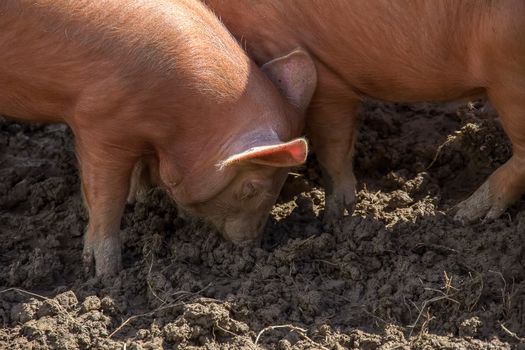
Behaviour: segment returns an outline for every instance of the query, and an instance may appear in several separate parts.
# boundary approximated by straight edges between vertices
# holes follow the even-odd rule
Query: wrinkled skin
[[[309,53],[314,62],[318,76],[318,84],[307,113],[306,125],[308,134],[324,174],[327,195],[324,219],[330,225],[339,219],[346,209],[351,211],[354,205],[356,180],[353,174],[352,155],[356,136],[357,110],[364,97],[400,102],[442,101],[486,96],[498,112],[504,129],[512,143],[514,153],[511,159],[494,172],[485,183],[468,199],[459,204],[456,218],[461,221],[470,221],[482,218],[492,219],[501,215],[510,204],[525,192],[525,39],[525,3],[521,0],[479,1],[432,0],[410,1],[371,0],[350,2],[343,0],[318,1],[280,0],[254,1],[236,0],[203,0],[218,15],[235,37],[242,41],[248,53],[256,62],[263,63],[300,47]]]
[[[97,275],[114,275],[121,269],[119,230],[126,199],[133,200],[140,191],[141,172],[150,165],[149,171],[178,204],[211,219],[232,240],[251,240],[258,233],[281,186],[287,168],[303,163],[307,152],[306,142],[300,136],[304,121],[301,116],[315,88],[315,70],[307,55],[302,51],[268,63],[263,69],[289,99],[285,100],[268,78],[247,56],[214,15],[197,0],[168,1],[86,0],[4,0],[0,7],[0,113],[24,121],[67,123],[74,133],[84,200],[90,216],[84,242],[84,259],[88,271],[95,269]],[[141,168],[133,170],[137,162],[144,162]]]

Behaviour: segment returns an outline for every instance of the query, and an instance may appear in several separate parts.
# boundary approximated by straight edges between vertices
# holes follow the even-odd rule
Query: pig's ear
[[[307,141],[303,138],[298,138],[285,143],[278,143],[273,145],[269,145],[254,147],[240,153],[231,156],[217,165],[222,168],[241,163],[248,162],[276,167],[291,167],[300,165],[304,163],[306,159],[308,151]]]
[[[301,49],[297,49],[286,55],[275,59],[268,62],[261,67],[263,71],[291,102],[294,105],[304,111],[305,111],[309,104],[315,90],[317,83],[317,74],[314,62],[308,53]]]

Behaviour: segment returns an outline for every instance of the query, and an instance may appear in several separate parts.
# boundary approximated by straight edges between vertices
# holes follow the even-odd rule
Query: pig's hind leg
[[[498,88],[487,91],[491,102],[498,111],[503,127],[512,144],[513,150],[513,156],[493,173],[470,197],[459,204],[455,219],[462,222],[468,222],[482,218],[490,220],[497,218],[514,202],[525,192],[525,84],[522,88],[509,84],[502,85]]]
[[[77,144],[77,153],[80,163],[80,169],[82,185],[82,191],[89,214],[89,221],[84,240],[83,260],[88,273],[92,273],[93,265],[97,276],[108,276],[115,275],[121,270],[121,245],[119,236],[121,217],[123,213],[129,189],[130,178],[134,162],[126,156],[119,156],[118,150],[111,150],[107,148],[103,151],[100,143],[94,143],[86,146]]]

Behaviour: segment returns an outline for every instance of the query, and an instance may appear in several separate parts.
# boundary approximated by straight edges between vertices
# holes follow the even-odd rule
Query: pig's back
[[[219,64],[241,58],[234,66],[241,68],[246,65],[240,50],[212,14],[196,1],[184,0],[175,1],[119,0],[98,1],[88,0],[4,0],[0,5],[0,96],[0,113],[11,114],[16,117],[50,121],[64,119],[69,109],[64,107],[74,103],[88,89],[118,87],[120,94],[163,80],[179,81],[181,86],[201,80],[195,77],[203,69],[196,69],[198,65],[217,71],[222,69]]]
[[[525,7],[523,1],[508,0],[496,1],[457,1],[453,0],[431,1],[400,1],[379,0],[351,2],[337,1],[337,6],[324,8],[328,13],[324,15],[338,24],[338,41],[330,41],[331,47],[325,51],[332,53],[331,57],[324,56],[344,76],[346,81],[363,94],[383,99],[400,101],[446,100],[475,95],[492,83],[491,62],[495,50],[505,51],[509,54],[518,54],[516,50],[509,51],[503,48],[501,41],[505,40],[515,43],[524,37],[517,32],[524,31]],[[520,29],[513,33],[509,30],[494,36],[494,31],[499,31],[506,26]],[[335,54],[343,49],[345,54]],[[325,36],[331,35],[325,30]],[[321,57],[325,54],[318,52]]]
[[[404,100],[449,99],[476,93],[487,84],[487,51],[492,43],[495,49],[502,46],[498,42],[510,32],[496,37],[489,33],[495,28],[510,27],[518,28],[510,39],[514,43],[524,36],[516,34],[524,30],[525,2],[518,0],[487,1],[482,0],[400,1],[382,0],[360,1],[332,0],[311,0],[307,5],[298,0],[271,0],[258,2],[242,1],[205,0],[235,34],[246,41],[250,52],[261,64],[298,46],[306,48],[313,56],[322,72],[327,72],[340,81],[339,85],[348,87],[361,94],[388,100]],[[321,84],[324,78],[321,74]]]
[[[479,92],[479,87],[485,85],[479,74],[482,63],[478,60],[479,46],[483,44],[486,23],[497,10],[489,2],[477,1],[399,1],[381,0],[348,2],[343,0],[333,0],[323,4],[316,2],[317,11],[304,8],[309,14],[305,17],[303,31],[312,31],[306,28],[317,28],[305,43],[318,59],[356,91],[361,94],[387,100],[408,101],[432,99],[451,99]]]

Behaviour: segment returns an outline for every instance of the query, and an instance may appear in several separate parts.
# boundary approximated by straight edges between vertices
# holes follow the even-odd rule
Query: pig
[[[355,202],[356,180],[353,172],[352,155],[356,137],[357,109],[364,98],[402,102],[465,100],[482,96],[488,98],[499,114],[503,127],[513,146],[513,156],[499,168],[468,198],[457,205],[456,219],[465,223],[480,219],[495,219],[525,192],[525,38],[525,2],[521,0],[484,1],[430,0],[399,1],[383,0],[356,1],[336,0],[319,1],[277,0],[204,0],[245,47],[248,53],[256,62],[261,63],[299,52],[307,53],[316,69],[317,86],[306,114],[306,130],[322,170],[327,194],[324,221],[332,226],[347,210],[351,211]]]
[[[20,121],[66,123],[74,134],[83,198],[88,210],[89,221],[84,240],[83,259],[89,272],[101,276],[115,275],[121,268],[120,222],[129,190],[133,167],[141,159],[148,159],[162,186],[178,205],[212,221],[229,240],[247,239],[258,234],[279,191],[289,168],[304,162],[308,149],[305,139],[299,136],[304,122],[303,114],[315,89],[315,68],[305,54],[265,64],[262,69],[255,65],[214,15],[198,0],[105,0],[3,0],[0,5],[0,113]],[[288,99],[282,98],[275,85],[285,92]],[[273,84],[268,77],[278,78]]]

